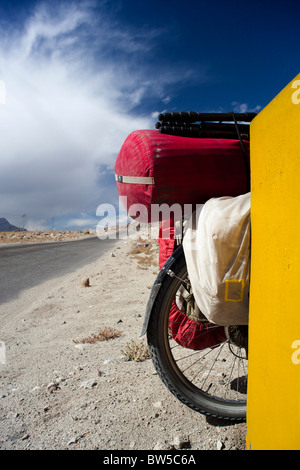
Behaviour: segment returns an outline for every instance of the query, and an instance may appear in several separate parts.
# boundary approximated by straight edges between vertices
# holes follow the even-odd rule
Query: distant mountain
[[[13,225],[5,218],[0,218],[0,232],[4,232],[15,231],[23,230],[23,229]],[[25,229],[24,229],[25,231],[27,230]]]

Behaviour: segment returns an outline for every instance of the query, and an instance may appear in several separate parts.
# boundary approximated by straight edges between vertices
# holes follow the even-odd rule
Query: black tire
[[[193,350],[185,348],[176,343],[170,335],[169,326],[169,315],[172,303],[179,286],[187,277],[187,271],[185,259],[182,247],[179,247],[176,259],[171,268],[171,272],[165,276],[153,306],[147,329],[147,340],[153,363],[162,381],[173,395],[183,403],[192,409],[203,414],[218,418],[236,421],[244,421],[246,417],[247,361],[246,353],[226,339],[215,347],[211,347],[204,350]]]

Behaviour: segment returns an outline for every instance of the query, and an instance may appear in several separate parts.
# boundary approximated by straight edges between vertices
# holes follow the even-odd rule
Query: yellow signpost
[[[300,444],[300,73],[262,110],[252,122],[250,127],[251,153],[251,264],[249,330],[249,359],[247,409],[247,429],[246,448],[256,450],[300,450]]]

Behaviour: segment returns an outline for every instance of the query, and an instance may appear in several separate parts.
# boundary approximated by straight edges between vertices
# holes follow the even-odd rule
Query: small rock
[[[82,279],[81,284],[82,287],[88,287],[90,286],[89,279],[90,278],[84,278],[86,279]]]
[[[47,390],[51,391],[49,392],[52,393],[58,389],[59,387],[57,383],[51,382],[47,385]]]
[[[153,403],[153,407],[157,408],[161,408],[162,406],[162,402],[160,401]]]
[[[111,257],[115,257],[115,254],[113,253],[111,253]]]
[[[161,451],[162,450],[173,450],[174,448],[171,444],[165,441],[164,442],[160,441],[158,441],[155,445],[153,449],[153,450],[157,450]]]
[[[97,383],[96,379],[91,379],[87,380],[81,383],[80,387],[82,388],[89,389],[90,389],[97,385]]]
[[[68,442],[68,445],[70,445],[77,442],[78,438],[76,437],[71,438]]]
[[[218,440],[217,443],[217,450],[221,450],[224,449],[225,445],[224,444],[221,440]]]
[[[86,345],[79,343],[81,344],[75,344],[75,345],[74,347],[79,350],[82,355],[83,350],[84,352],[85,346]]]
[[[180,449],[185,448],[190,446],[189,440],[179,435],[176,435],[174,438],[172,443],[171,443],[176,449]]]
[[[58,385],[61,383],[66,381],[66,378],[62,377],[57,377],[59,378],[55,379],[55,383]]]

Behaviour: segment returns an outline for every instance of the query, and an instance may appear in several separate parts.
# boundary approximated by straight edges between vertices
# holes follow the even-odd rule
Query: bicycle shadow
[[[212,416],[206,416],[206,419],[207,423],[213,426],[218,427],[230,426],[238,424],[245,423],[246,419],[247,418],[240,420],[234,420],[223,418],[219,418]],[[241,394],[246,396],[247,394],[247,377],[245,374],[245,376],[237,378],[233,380],[232,380],[230,388],[235,391],[237,391]]]

